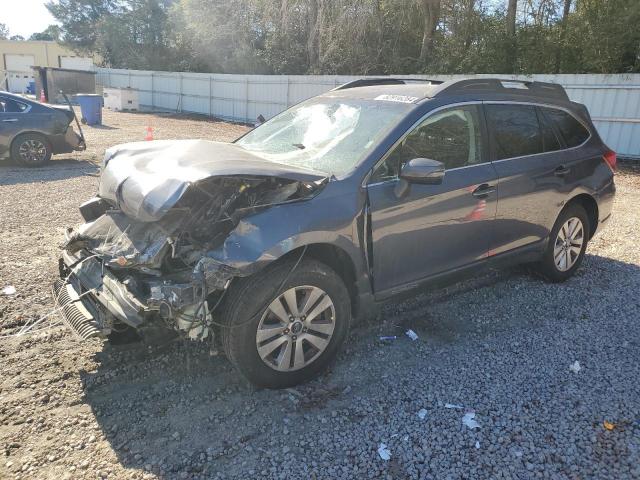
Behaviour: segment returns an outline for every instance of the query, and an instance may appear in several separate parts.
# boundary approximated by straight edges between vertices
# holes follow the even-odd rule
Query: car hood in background
[[[327,178],[326,174],[315,171],[268,161],[249,152],[234,144],[201,140],[169,140],[165,141],[138,142],[119,145],[106,150],[99,188],[99,196],[113,202],[128,216],[144,222],[156,221],[163,217],[178,201],[190,185],[208,178],[230,176],[243,176],[274,177],[305,182],[317,182]]]

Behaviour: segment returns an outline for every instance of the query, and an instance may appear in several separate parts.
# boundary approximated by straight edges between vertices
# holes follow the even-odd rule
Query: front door
[[[16,101],[11,98],[0,95],[0,157],[4,156],[8,156],[11,142],[16,134],[23,128],[23,115],[26,105]]]
[[[426,116],[398,143],[375,169],[367,186],[372,236],[372,265],[374,288],[377,294],[408,288],[426,278],[486,259],[496,210],[496,173],[491,163],[487,162],[486,132],[480,105],[471,104],[444,108]],[[442,183],[437,185],[412,184],[403,196],[397,196],[398,173],[402,165],[413,158],[428,158],[443,162],[446,170]]]

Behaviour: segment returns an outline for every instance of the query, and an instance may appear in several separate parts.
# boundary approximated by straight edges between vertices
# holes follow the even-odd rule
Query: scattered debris
[[[411,340],[415,341],[419,338],[417,334],[412,329],[408,329],[405,333]]]
[[[423,408],[419,410],[417,414],[418,416],[421,420],[425,419],[428,413],[429,412],[425,409]]]
[[[603,423],[603,425],[605,429],[610,431],[614,429],[615,429],[616,425],[613,423],[609,422],[605,420]]]
[[[381,459],[386,461],[390,460],[391,456],[391,453],[386,444],[382,443],[381,442],[378,449],[378,453]]]
[[[393,341],[397,339],[397,336],[380,336],[379,339],[382,342],[388,342]]]
[[[464,407],[460,405],[448,403],[447,402],[444,406],[445,408],[450,409],[463,409]]]
[[[12,285],[7,285],[9,286],[4,287],[2,291],[4,295],[13,295],[17,292],[16,288]]]
[[[579,361],[576,360],[571,366],[570,364],[569,370],[573,372],[573,373],[577,373],[581,371],[582,367],[580,365]]]
[[[462,423],[471,429],[479,428],[480,424],[475,420],[475,413],[473,412],[466,412],[462,419]]]
[[[475,442],[475,447],[476,449],[480,449],[480,442],[478,441]]]

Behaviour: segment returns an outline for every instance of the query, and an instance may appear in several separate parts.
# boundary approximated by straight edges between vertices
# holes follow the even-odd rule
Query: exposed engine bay
[[[212,302],[216,302],[233,279],[246,274],[211,257],[209,253],[220,246],[243,218],[275,205],[312,198],[323,186],[327,179],[313,172],[284,171],[283,166],[275,164],[275,176],[270,162],[253,159],[247,173],[242,172],[247,163],[236,158],[238,174],[217,175],[215,169],[229,171],[228,162],[213,161],[206,164],[208,171],[201,164],[196,174],[192,163],[188,165],[190,179],[183,179],[184,169],[173,157],[171,165],[163,164],[161,170],[149,172],[150,156],[157,157],[148,145],[129,144],[107,153],[102,175],[99,196],[83,204],[80,209],[86,223],[68,232],[60,265],[61,277],[66,279],[65,287],[70,298],[86,294],[82,301],[84,318],[95,327],[84,330],[103,337],[120,323],[139,329],[150,320],[161,318],[169,327],[185,332],[191,339],[204,339],[210,335]],[[220,150],[242,155],[233,145],[199,141],[187,143],[181,155],[193,153],[194,148],[220,154]],[[136,161],[144,165],[145,173],[135,170]],[[80,317],[75,311],[65,317]],[[107,184],[117,177],[115,185]],[[67,322],[78,333],[79,328]],[[128,163],[120,169],[122,160]]]

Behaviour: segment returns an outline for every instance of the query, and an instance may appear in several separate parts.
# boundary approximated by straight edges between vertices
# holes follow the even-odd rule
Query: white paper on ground
[[[479,423],[475,420],[475,413],[471,412],[469,412],[464,415],[462,419],[462,423],[471,429],[479,428],[480,427]]]
[[[582,368],[579,362],[579,361],[576,360],[569,368],[573,373],[577,373],[580,372]]]
[[[381,442],[378,449],[378,453],[380,457],[380,458],[386,461],[390,460],[391,456],[391,453],[386,444],[382,443]]]
[[[412,330],[410,329],[405,332],[405,333],[410,339],[414,341],[418,339],[419,338],[418,335]]]

